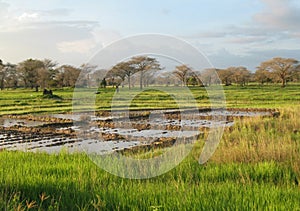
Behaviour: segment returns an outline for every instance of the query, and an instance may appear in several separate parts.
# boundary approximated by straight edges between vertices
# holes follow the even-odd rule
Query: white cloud
[[[300,36],[300,8],[295,5],[295,1],[291,0],[260,0],[264,7],[250,18],[248,22],[235,23],[234,25],[226,25],[222,28],[216,30],[206,31],[204,30],[189,36],[184,37],[190,40],[193,40],[193,43],[199,42],[200,43],[210,43],[210,46],[204,46],[203,44],[201,49],[208,54],[208,56],[216,67],[221,67],[223,68],[234,65],[242,65],[254,70],[257,65],[264,60],[265,60],[278,56],[300,59],[299,54],[300,44],[299,40]],[[202,45],[196,44],[197,48]]]
[[[23,14],[17,17],[17,20],[20,21],[28,21],[37,20],[39,18],[39,14],[35,12],[36,13],[30,13],[24,12]]]
[[[290,0],[261,0],[264,5],[265,5],[265,9],[261,12],[260,12],[253,16],[254,21],[268,28],[273,28],[281,30],[299,30],[300,24],[300,8],[293,4],[294,3]]]

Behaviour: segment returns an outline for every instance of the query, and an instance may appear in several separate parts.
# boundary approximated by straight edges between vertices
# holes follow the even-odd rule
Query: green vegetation
[[[282,115],[277,119],[261,117],[239,120],[233,128],[226,131],[220,145],[211,160],[206,165],[199,165],[197,160],[203,144],[199,142],[195,147],[192,153],[178,167],[163,175],[155,178],[143,180],[137,180],[123,179],[109,174],[93,164],[85,154],[71,154],[63,153],[54,155],[4,151],[0,153],[1,164],[0,183],[0,209],[14,210],[18,208],[27,210],[29,206],[34,206],[33,210],[151,210],[251,210],[255,209],[268,210],[297,210],[300,206],[300,171],[299,167],[300,159],[300,134],[295,129],[300,128],[299,115],[299,107],[282,109]]]
[[[224,209],[228,210],[279,209],[296,210],[300,205],[300,189],[295,183],[296,175],[290,166],[271,161],[252,164],[246,163],[215,164],[211,162],[207,165],[201,166],[194,160],[190,158],[170,172],[159,177],[145,180],[132,180],[119,178],[111,175],[98,168],[84,155],[68,155],[64,154],[54,155],[24,153],[18,152],[14,153],[2,152],[0,156],[2,161],[7,161],[1,164],[1,176],[0,209],[16,210],[18,207],[27,209],[29,203],[33,204],[37,210],[135,210],[154,210],[154,206],[165,210],[220,210]],[[41,198],[42,194],[49,198],[43,202]]]
[[[231,128],[226,129],[217,150],[211,159],[204,166],[197,163],[204,141],[197,143],[192,152],[181,164],[169,172],[156,178],[141,180],[124,179],[111,175],[97,167],[85,154],[69,154],[65,152],[55,155],[40,153],[9,152],[5,151],[0,152],[0,210],[299,210],[300,204],[300,103],[299,85],[289,84],[283,89],[277,86],[264,86],[250,85],[246,87],[236,86],[224,87],[229,107],[266,108],[277,108],[282,114],[278,117],[260,117],[236,119],[236,124]],[[64,90],[54,90],[54,94],[60,96],[63,100],[47,99],[40,99],[41,94],[26,90],[6,91],[1,91],[1,114],[7,113],[46,112],[71,111],[72,89]],[[172,106],[174,102],[167,94],[150,91],[140,93],[134,100],[134,105],[139,108],[147,107],[148,103],[152,102],[151,106],[160,105],[166,102],[167,106]],[[200,106],[205,104],[207,100],[205,88],[190,88]],[[100,89],[98,98],[105,99],[101,103],[108,105],[114,93],[114,88]],[[157,155],[161,151],[153,151],[139,156],[144,158]],[[120,92],[124,91],[125,96],[125,89],[120,88]],[[139,91],[132,88],[131,92]],[[157,98],[148,97],[152,94]],[[41,108],[36,107],[40,102]]]
[[[246,87],[238,86],[224,86],[227,107],[240,108],[272,108],[287,107],[291,105],[299,104],[300,100],[299,88],[299,84],[290,84],[285,88],[283,89],[275,85],[267,85],[263,86],[257,85],[250,85]],[[50,98],[46,98],[42,96],[42,92],[36,92],[32,90],[25,89],[9,90],[5,90],[1,91],[0,106],[0,115],[7,114],[45,113],[59,113],[72,111],[73,89],[69,88],[63,89],[54,89],[54,94],[58,97]],[[118,105],[121,109],[128,105],[121,100],[129,96],[134,96],[130,106],[131,109],[154,108],[176,108],[177,106],[174,100],[174,95],[178,95],[182,92],[183,88],[179,87],[162,87],[166,92],[157,91],[154,86],[153,89],[142,92],[137,87],[130,90],[126,88],[121,88],[118,96],[122,97]],[[115,88],[107,88],[105,89],[99,89],[99,93],[96,98],[96,109],[111,109],[111,101],[115,94]],[[205,87],[190,87],[191,91],[200,107],[209,107],[210,103]],[[86,88],[84,89],[80,89],[80,94],[83,99],[85,95],[93,93],[93,92]],[[181,106],[189,107],[184,98],[180,103]]]

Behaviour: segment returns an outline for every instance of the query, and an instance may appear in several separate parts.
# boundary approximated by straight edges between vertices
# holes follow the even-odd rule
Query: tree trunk
[[[128,79],[128,84],[130,90],[131,88],[131,79],[129,74]]]
[[[141,71],[140,80],[140,89],[143,89],[143,81],[144,73],[145,72]]]
[[[1,80],[1,84],[0,87],[2,91],[4,88],[4,79]]]
[[[286,81],[283,77],[282,82],[282,86],[280,86],[284,88],[286,85]]]

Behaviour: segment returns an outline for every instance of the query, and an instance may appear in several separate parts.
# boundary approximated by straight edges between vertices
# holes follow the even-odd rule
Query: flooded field
[[[146,146],[153,147],[165,147],[172,146],[178,139],[186,142],[190,142],[196,139],[203,133],[203,129],[208,129],[214,127],[231,127],[234,123],[234,118],[261,116],[275,116],[276,112],[269,110],[257,111],[239,110],[205,110],[198,112],[185,110],[184,115],[177,110],[157,110],[153,111],[132,112],[127,119],[126,114],[121,112],[111,113],[106,113],[101,115],[81,114],[64,114],[38,115],[4,116],[0,117],[0,149],[39,152],[57,153],[63,150],[70,152],[85,151],[89,153],[108,153]],[[213,117],[226,117],[219,120]]]

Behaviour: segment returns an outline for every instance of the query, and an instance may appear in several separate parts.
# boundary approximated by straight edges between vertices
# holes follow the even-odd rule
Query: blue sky
[[[252,70],[262,61],[276,56],[287,57],[292,57],[300,60],[300,3],[296,0],[188,0],[154,0],[150,1],[134,0],[121,1],[117,0],[106,1],[102,0],[90,0],[84,1],[72,0],[0,0],[0,58],[6,62],[18,63],[28,58],[50,58],[62,64],[68,64],[79,65],[87,62],[92,55],[113,41],[132,35],[149,33],[168,34],[185,40],[207,55],[212,64],[218,68],[224,68],[230,66],[245,66]]]

